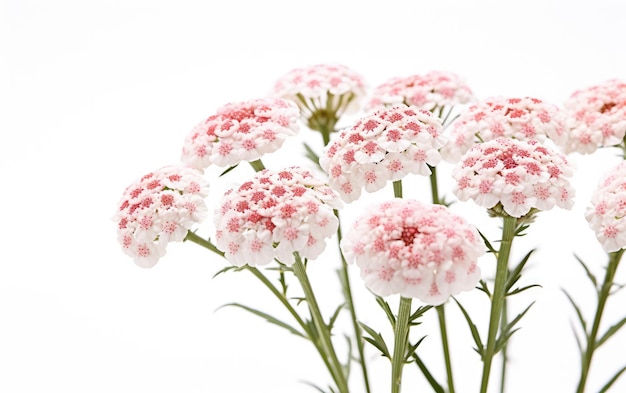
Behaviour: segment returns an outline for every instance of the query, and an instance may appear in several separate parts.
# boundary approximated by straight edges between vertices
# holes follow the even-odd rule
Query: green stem
[[[402,183],[401,179],[393,182],[393,186],[394,196],[397,198],[402,198],[403,194]]]
[[[454,386],[450,352],[448,343],[446,323],[445,314],[445,305],[443,304],[436,307],[439,323],[441,335],[442,344],[444,355],[448,386],[448,393],[454,393],[455,391]]]
[[[203,247],[223,257],[225,254],[214,245],[213,245],[211,241],[203,238],[199,236],[194,232],[188,231],[186,236],[183,241],[190,241]]]
[[[256,172],[259,172],[265,169],[265,167],[261,159],[256,159],[258,160],[250,161],[249,163]]]
[[[506,370],[508,358],[507,350],[508,346],[506,342],[502,347],[501,351],[502,355],[502,360],[500,376],[500,393],[504,393],[505,391]],[[502,314],[500,328],[501,333],[504,330],[508,323],[507,298],[505,297],[503,304],[502,310]]]
[[[503,312],[503,305],[506,294],[506,283],[508,272],[508,263],[512,242],[515,236],[517,224],[517,219],[508,215],[503,217],[503,230],[501,244],[498,254],[495,281],[491,301],[491,307],[487,343],[486,347],[483,353],[483,370],[480,393],[486,393],[488,385],[492,362],[496,348],[497,333],[499,329],[501,317]]]
[[[320,342],[328,361],[329,369],[340,393],[349,393],[349,390],[345,374],[342,366],[338,359],[332,343],[328,326],[324,321],[313,291],[311,284],[306,273],[306,269],[297,251],[294,255],[296,260],[292,267],[295,275],[300,283],[311,314],[312,319],[320,338]]]
[[[440,204],[440,202],[438,192],[437,178],[436,167],[428,165],[431,171],[431,172],[430,176],[429,176],[431,188],[431,195],[433,204]]]
[[[598,346],[597,338],[601,320],[607,300],[611,294],[615,274],[625,249],[620,250],[609,254],[609,263],[607,267],[605,276],[602,285],[598,290],[598,302],[593,323],[591,330],[587,336],[587,347],[583,356],[582,361],[581,375],[577,389],[577,393],[583,393],[584,391],[594,353]]]
[[[399,393],[401,388],[402,376],[402,370],[406,360],[406,353],[410,327],[409,324],[409,320],[410,319],[412,298],[401,297],[400,300],[399,310],[394,331],[394,347],[392,359],[392,368],[391,393]]]
[[[361,366],[366,393],[370,393],[371,391],[368,372],[364,354],[364,341],[361,328],[358,322],[351,288],[347,263],[340,247],[339,247],[339,251],[341,258],[341,268],[339,271],[340,280],[342,284],[345,299],[349,310],[354,332],[359,357],[358,359]],[[339,225],[337,232],[337,244],[340,246],[342,235],[341,226]],[[334,210],[334,213],[339,221],[339,214],[338,210]]]

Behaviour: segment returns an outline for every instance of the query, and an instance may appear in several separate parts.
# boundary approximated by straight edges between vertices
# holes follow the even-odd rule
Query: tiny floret
[[[118,210],[113,219],[117,224],[118,240],[124,252],[133,258],[137,265],[144,267],[151,267],[155,265],[160,257],[164,256],[167,243],[173,241],[183,241],[188,231],[194,224],[202,222],[206,218],[208,210],[203,199],[208,195],[208,185],[201,172],[195,169],[181,166],[167,166],[146,175],[136,181],[126,189],[120,202]]]
[[[540,210],[547,210],[557,206],[568,209],[573,206],[574,191],[569,180],[574,171],[565,156],[535,140],[521,141],[514,139],[501,138],[474,145],[453,168],[452,175],[455,181],[452,189],[461,202],[471,199],[478,205],[489,209],[499,204],[509,216],[518,217],[524,216],[533,208]]]
[[[594,231],[598,240],[606,252],[614,252],[626,247],[626,162],[622,162],[605,174],[597,188],[592,195],[590,206],[586,209],[585,216],[590,226]]]
[[[303,258],[316,259],[325,248],[325,239],[335,234],[338,227],[338,220],[332,209],[340,208],[342,204],[336,193],[306,170],[298,167],[291,167],[280,171],[264,170],[256,173],[252,179],[226,192],[215,212],[216,246],[224,251],[226,259],[235,266],[251,265],[265,265],[275,259],[287,265],[294,264],[294,252],[298,252]]]
[[[244,102],[228,104],[218,109],[216,113],[194,127],[185,140],[182,151],[182,162],[197,169],[204,169],[211,165],[216,165],[222,167],[234,166],[243,161],[254,161],[266,154],[271,153],[279,149],[286,138],[297,133],[299,112],[297,107],[292,101],[274,98],[264,98]]]
[[[449,297],[474,288],[480,279],[480,269],[477,263],[479,257],[484,254],[484,245],[478,231],[463,218],[454,214],[446,206],[424,204],[415,200],[407,199],[396,199],[374,206],[356,220],[341,242],[341,248],[348,263],[355,263],[359,268],[366,285],[375,295],[384,296],[398,294],[404,297],[418,298],[426,304],[437,305],[444,303]]]

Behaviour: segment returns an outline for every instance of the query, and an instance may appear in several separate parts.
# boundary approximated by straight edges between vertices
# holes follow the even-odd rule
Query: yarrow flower
[[[622,162],[603,177],[599,185],[592,195],[591,204],[587,209],[585,213],[585,217],[596,234],[598,240],[602,245],[606,252],[614,252],[626,247],[626,162]]]
[[[299,112],[297,107],[292,101],[274,98],[264,98],[243,102],[228,104],[218,109],[216,114],[211,116],[193,128],[185,140],[182,152],[182,162],[197,169],[203,169],[213,164],[222,167],[238,165],[241,161],[253,161],[261,158],[264,154],[273,152],[280,148],[287,137],[295,134],[298,130],[298,120]]]
[[[454,214],[443,205],[429,205],[410,199],[395,199],[373,207],[355,221],[352,227],[342,239],[341,248],[348,263],[356,263],[367,286],[371,291],[380,296],[388,296],[393,294],[420,299],[424,303],[435,305],[442,304],[451,296],[474,288],[480,278],[480,269],[477,264],[477,259],[484,254],[484,245],[477,230],[461,217]]]
[[[533,208],[540,210],[547,210],[557,206],[568,209],[573,206],[574,191],[568,179],[574,172],[564,156],[534,140],[525,141],[503,138],[498,139],[474,145],[462,158],[452,171],[452,175],[456,182],[453,191],[462,202],[471,199],[480,206],[490,209],[499,204],[509,216],[518,217],[524,216]]]
[[[607,147],[617,145],[623,142],[626,132],[626,82],[613,79],[600,84],[576,91],[564,102],[564,108],[568,113],[566,128],[568,132],[568,138],[564,146],[566,153],[577,152],[583,154],[591,154],[600,147]]]
[[[348,67],[338,64],[318,64],[310,66],[294,69],[279,79],[272,90],[271,95],[289,99],[297,103],[301,111],[301,116],[312,129],[320,131],[320,127],[334,126],[342,115],[357,112],[360,107],[361,102],[366,92],[366,82],[362,76]]]
[[[208,195],[208,184],[199,171],[191,168],[178,166],[167,166],[147,174],[135,182],[126,189],[120,202],[118,211],[113,218],[118,224],[118,239],[125,253],[134,258],[135,263],[142,267],[151,267],[155,265],[160,257],[164,256],[167,243],[174,241],[182,241],[193,224],[202,222],[206,218],[208,210],[203,199]]]
[[[227,191],[215,213],[216,237],[216,246],[225,252],[226,259],[235,266],[268,264],[275,258],[287,265],[293,264],[294,260],[293,252],[299,252],[302,257],[314,260],[325,249],[325,239],[333,235],[338,227],[338,220],[332,209],[341,207],[341,202],[335,192],[305,169],[293,167],[279,171],[264,170],[256,173],[253,179],[245,182],[240,186]]]
[[[449,143],[441,149],[441,153],[444,160],[455,164],[466,151],[476,143],[484,142],[498,138],[514,138],[520,140],[537,140],[543,142],[548,137],[556,144],[560,146],[564,143],[567,137],[565,133],[565,113],[556,106],[532,97],[516,98],[493,97],[468,107],[453,124],[448,135]]]
[[[465,104],[475,101],[475,96],[467,84],[457,74],[441,71],[432,71],[422,75],[414,75],[406,77],[398,77],[392,78],[375,88],[365,106],[368,111],[400,104],[410,105],[431,111],[436,108],[449,107],[461,104]]]
[[[431,173],[429,166],[436,166],[440,160],[439,148],[444,145],[445,139],[442,135],[441,121],[429,112],[415,107],[397,106],[386,109],[382,109],[360,119],[351,127],[342,131],[324,150],[320,158],[320,165],[329,175],[329,186],[338,191],[343,201],[350,202],[359,198],[362,188],[369,192],[374,192],[384,187],[386,182],[399,180],[409,173],[427,175]]]

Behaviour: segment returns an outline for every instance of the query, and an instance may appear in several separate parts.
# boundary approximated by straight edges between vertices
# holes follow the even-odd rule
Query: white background
[[[330,379],[309,344],[236,308],[215,309],[234,300],[282,315],[274,300],[247,273],[211,277],[226,264],[193,244],[170,244],[167,255],[152,270],[140,269],[119,249],[112,217],[125,186],[149,171],[178,161],[183,139],[194,125],[225,103],[261,97],[268,93],[276,79],[293,68],[323,62],[341,62],[363,74],[372,88],[389,78],[443,69],[462,75],[480,99],[493,95],[534,96],[560,105],[574,90],[612,78],[626,78],[625,23],[626,6],[614,0],[497,2],[493,1],[275,1],[86,1],[0,0],[0,247],[0,392],[314,392],[300,381],[306,380],[323,385]],[[533,247],[538,247],[523,282],[542,284],[512,306],[518,311],[532,300],[537,300],[513,340],[508,392],[573,392],[579,367],[571,326],[575,317],[560,288],[570,289],[590,317],[594,305],[593,292],[572,255],[581,255],[598,274],[607,259],[581,216],[601,173],[619,161],[615,151],[605,150],[592,156],[571,155],[578,168],[574,182],[578,190],[574,210],[544,212],[526,237],[514,243],[514,260]],[[448,308],[457,392],[477,392],[481,365],[455,305]],[[626,364],[624,331],[596,354],[588,391],[595,391],[613,372]],[[334,271],[337,262],[332,256],[310,264],[315,286],[320,288],[324,310],[329,313],[340,297]],[[422,354],[442,382],[439,341],[433,313],[414,330],[415,338],[427,335]],[[388,326],[362,287],[356,270],[351,269],[361,317],[388,336]],[[496,240],[499,223],[467,203],[454,207]],[[388,392],[388,365],[369,347],[375,392]],[[460,297],[484,326],[486,297],[471,293]],[[624,316],[624,293],[610,301],[606,317],[607,325]],[[406,392],[425,385],[412,364],[405,370]],[[275,154],[266,161],[272,165],[291,164],[293,159]],[[212,184],[209,204],[219,199],[223,184]],[[480,263],[487,276],[494,261],[486,256]],[[318,144],[320,138],[304,129],[300,136]],[[239,168],[230,181],[250,175],[248,168]],[[428,200],[427,188],[407,192]],[[300,139],[293,140],[290,151],[300,153]],[[626,391],[626,377],[613,391]],[[361,203],[346,208],[358,215]],[[415,184],[427,187],[426,179],[415,179]],[[360,389],[355,365],[355,392]],[[201,231],[210,233],[210,220]],[[623,268],[617,279],[626,282]]]

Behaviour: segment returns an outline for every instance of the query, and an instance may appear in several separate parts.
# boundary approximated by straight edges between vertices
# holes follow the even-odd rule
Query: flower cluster
[[[476,229],[462,218],[452,213],[444,205],[429,205],[410,199],[396,199],[373,207],[358,219],[342,241],[341,246],[348,262],[355,262],[361,270],[361,275],[370,290],[381,297],[396,294],[406,297],[415,297],[427,304],[437,305],[446,301],[450,296],[474,288],[480,278],[480,269],[477,265],[477,260],[484,252],[484,245]]]
[[[452,175],[456,182],[454,192],[462,202],[472,198],[478,205],[489,209],[500,203],[507,214],[513,217],[525,216],[531,209],[548,210],[556,205],[568,209],[572,207],[574,192],[568,179],[573,174],[573,170],[565,157],[536,141],[521,141],[513,139],[499,138],[490,141],[474,145],[462,158],[453,169]]]
[[[626,247],[626,162],[623,161],[604,176],[591,198],[591,204],[585,212],[585,216],[591,227],[595,232],[598,240],[602,245],[606,252],[613,252]]]
[[[325,238],[332,236],[338,228],[338,220],[332,208],[341,208],[341,202],[336,193],[306,170],[296,167],[292,167],[279,171],[263,170],[237,188],[227,191],[215,213],[216,243],[218,248],[225,251],[225,256],[230,263],[236,266],[251,265],[265,265],[275,258],[288,266],[294,262],[293,252],[298,252],[305,258],[314,259],[325,249]]]
[[[613,79],[600,84],[576,91],[570,97],[564,104],[564,108],[569,114],[566,125],[568,133],[568,138],[565,148],[566,153],[577,152],[583,154],[593,153],[597,148],[617,145],[623,141],[626,133],[626,82]]]
[[[565,131],[565,113],[554,105],[542,101],[536,98],[516,98],[494,97],[482,101],[469,107],[452,125],[448,136],[449,142],[441,149],[442,159],[455,164],[465,152],[477,142],[484,142],[498,138],[514,138],[520,140],[536,140],[543,141],[548,137],[558,145],[564,144],[567,137]]]
[[[265,154],[273,152],[281,147],[286,137],[296,134],[298,130],[298,121],[299,111],[295,104],[288,100],[273,98],[264,98],[244,102],[228,104],[218,109],[216,114],[211,116],[193,128],[184,142],[182,153],[182,161],[186,164],[195,168],[204,169],[212,164],[223,167],[235,165],[242,161],[253,161]]]
[[[125,191],[114,219],[118,225],[118,239],[125,253],[132,257],[139,266],[146,267],[151,267],[155,265],[160,257],[164,255],[167,243],[173,241],[182,241],[193,224],[202,222],[206,217],[208,210],[203,199],[208,193],[208,184],[199,171],[191,168],[175,166],[168,166],[147,174],[132,184]]]
[[[440,120],[427,111],[415,107],[397,106],[386,109],[381,109],[360,119],[351,127],[342,131],[324,150],[319,162],[321,166],[329,175],[329,185],[339,193],[344,201],[350,202],[359,198],[362,188],[369,192],[374,192],[384,187],[387,182],[399,180],[409,173],[427,175],[431,173],[428,165],[434,166],[440,162],[439,148],[445,144]]]
[[[375,88],[365,106],[365,110],[374,110],[386,106],[394,106],[400,104],[410,105],[429,110],[469,103],[475,100],[472,90],[468,86],[459,76],[453,73],[441,71],[432,71],[425,74],[392,78]]]
[[[279,79],[272,90],[271,95],[292,100],[300,107],[302,117],[311,125],[325,124],[329,118],[335,123],[342,114],[353,113],[359,110],[361,101],[366,93],[366,82],[362,76],[348,67],[338,64],[317,64],[307,67],[294,69]]]

